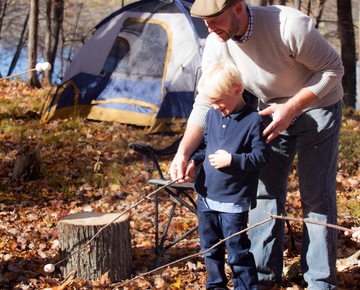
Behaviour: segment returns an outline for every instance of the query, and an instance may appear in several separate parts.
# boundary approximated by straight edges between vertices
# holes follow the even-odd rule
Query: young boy
[[[204,142],[194,154],[187,165],[193,177],[196,165],[203,163],[201,168],[195,179],[195,189],[198,194],[198,218],[200,241],[202,251],[206,251],[220,240],[247,228],[249,206],[255,208],[259,169],[269,163],[270,153],[269,148],[262,135],[264,124],[256,109],[247,104],[242,95],[244,88],[240,72],[232,63],[222,62],[215,62],[203,74],[199,82],[198,91],[211,102],[212,107],[206,117],[206,126],[204,132]],[[258,280],[253,254],[249,252],[250,242],[245,232],[232,238],[204,255],[207,273],[206,289],[227,289],[227,279],[225,273],[225,244],[227,249],[228,263],[232,271],[232,280],[234,289],[258,289]]]

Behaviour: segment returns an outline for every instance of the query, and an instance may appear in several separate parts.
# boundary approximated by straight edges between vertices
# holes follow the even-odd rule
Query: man
[[[270,214],[285,215],[287,180],[295,155],[298,154],[298,170],[303,216],[316,221],[337,224],[336,191],[337,150],[341,121],[341,100],[343,96],[341,81],[344,72],[341,60],[338,55],[314,27],[310,18],[297,10],[284,6],[250,7],[242,0],[196,0],[191,9],[192,16],[203,18],[210,32],[206,42],[202,63],[203,70],[212,62],[227,59],[235,63],[241,72],[246,89],[259,99],[259,114],[271,119],[264,133],[273,150],[270,165],[261,170],[257,196],[257,207],[250,212],[250,224],[255,224],[268,218]],[[308,285],[308,289],[335,289],[337,284],[336,273],[337,230],[317,225],[305,224],[303,230],[301,257],[301,264],[304,278]],[[270,222],[251,230],[249,236],[252,243],[251,247],[257,266],[259,281],[267,287],[280,283],[282,274],[284,242],[284,220],[275,219]],[[199,94],[196,99],[184,136],[170,168],[171,177],[181,182],[194,178],[186,170],[189,159],[201,142],[206,113],[211,105]]]

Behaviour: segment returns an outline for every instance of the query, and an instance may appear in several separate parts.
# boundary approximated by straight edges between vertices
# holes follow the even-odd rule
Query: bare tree
[[[326,0],[320,0],[316,1],[318,2],[317,8],[318,12],[317,10],[317,15],[315,15],[315,27],[318,29],[321,22],[322,14],[323,16],[324,7]]]
[[[30,0],[29,13],[29,21],[28,54],[28,68],[31,69],[36,67],[37,57],[37,53],[38,31],[38,26],[39,4],[39,0]],[[29,86],[41,87],[36,71],[31,70],[27,73],[27,77],[26,81]]]
[[[286,5],[287,0],[247,0],[247,1],[250,5],[259,6],[276,5]]]
[[[288,1],[284,0],[268,0],[270,6],[271,5],[286,5],[286,2]]]
[[[18,61],[22,50],[27,39],[27,34],[29,17],[29,13],[28,13],[24,22],[22,31],[16,49],[14,56],[12,60],[8,71],[7,76],[10,76],[12,73]]]
[[[1,11],[0,20],[0,40],[2,39],[1,34],[3,19],[5,15],[7,4],[7,0],[5,0],[3,5],[0,1],[0,13]],[[0,73],[0,79],[2,76],[0,71]]]
[[[342,82],[344,89],[345,94],[344,97],[344,101],[345,105],[351,107],[355,108],[356,100],[356,55],[355,38],[354,27],[352,19],[352,9],[351,0],[337,0],[338,28],[341,45],[341,57],[343,61],[345,72]]]
[[[1,3],[0,7],[1,11],[0,22],[0,39],[2,38],[1,35],[2,26],[3,20],[5,15],[8,2],[9,1],[5,0],[3,5],[0,1],[0,5]]]
[[[64,6],[64,0],[46,0],[46,25],[45,48],[45,60],[51,64],[51,70],[44,72],[45,79],[48,84],[51,84],[51,80],[54,66],[59,39],[60,31],[62,27]]]
[[[6,9],[7,4],[7,0],[4,1],[4,6],[1,2],[0,0],[0,13],[1,11],[0,15],[1,13],[0,18],[0,41],[1,39],[1,34],[2,24],[4,17]],[[0,78],[2,77],[1,72],[0,70]]]
[[[246,2],[251,5],[254,6],[267,6],[267,0],[247,0]]]
[[[294,6],[297,10],[301,10],[301,6],[302,2],[301,0],[294,0]]]

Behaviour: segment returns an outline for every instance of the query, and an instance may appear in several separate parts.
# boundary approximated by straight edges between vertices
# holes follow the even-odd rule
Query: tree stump
[[[41,177],[41,166],[40,151],[39,149],[35,149],[28,145],[26,145],[18,154],[16,159],[12,176],[14,180],[35,180]]]
[[[60,260],[72,255],[59,266],[64,278],[75,270],[77,278],[89,281],[95,281],[100,279],[102,275],[108,272],[108,277],[112,283],[120,281],[124,279],[130,278],[133,268],[130,232],[130,222],[128,216],[124,215],[112,223],[119,215],[115,213],[85,212],[67,215],[58,221],[58,227],[60,251]],[[84,248],[85,244],[89,242],[99,230],[109,223],[109,225],[105,228]]]

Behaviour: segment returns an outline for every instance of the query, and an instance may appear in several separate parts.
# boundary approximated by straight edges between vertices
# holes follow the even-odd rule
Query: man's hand
[[[188,164],[190,158],[192,154],[199,146],[203,140],[203,128],[199,126],[190,124],[187,127],[181,142],[180,142],[178,150],[170,166],[170,173],[172,181],[177,180],[178,183],[182,183],[187,182],[193,179],[194,177],[190,171],[191,169]]]
[[[266,142],[268,143],[279,135],[282,131],[287,129],[289,127],[293,120],[296,116],[287,108],[286,104],[278,104],[276,105],[272,105],[265,109],[259,112],[260,116],[272,115],[272,122],[267,126],[263,132],[263,136],[267,136]]]
[[[231,154],[224,150],[217,150],[214,154],[210,154],[209,157],[210,164],[215,168],[218,169],[226,167],[230,165],[231,163]]]
[[[195,165],[194,161],[191,160],[187,161],[184,156],[178,153],[177,153],[174,158],[170,166],[170,174],[172,181],[177,180],[177,183],[180,183],[189,182],[193,180],[195,176]]]
[[[298,93],[291,98],[284,104],[278,104],[272,105],[265,109],[259,112],[260,116],[272,115],[272,122],[265,129],[263,133],[264,136],[267,136],[266,142],[268,143],[280,134],[280,133],[288,128],[296,117],[302,114],[303,110],[313,103],[319,99],[310,89],[306,88],[302,88]]]
[[[180,183],[183,183],[184,181],[186,161],[184,156],[178,153],[177,153],[172,161],[172,162],[170,166],[170,175],[172,180],[179,180],[176,182]]]

